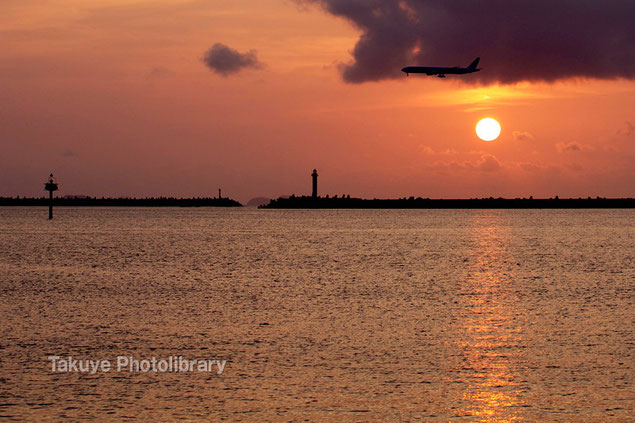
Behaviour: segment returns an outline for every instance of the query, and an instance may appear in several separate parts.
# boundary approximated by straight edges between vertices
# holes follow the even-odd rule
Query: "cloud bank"
[[[470,83],[513,83],[521,81],[551,81],[574,77],[609,79],[618,78],[635,78],[635,26],[632,21],[635,14],[635,1],[631,0],[434,0],[296,0],[297,2],[318,4],[331,14],[348,20],[362,32],[352,53],[353,61],[341,67],[344,80],[351,83],[382,80],[402,76],[400,69],[408,65],[433,66],[467,66],[475,57],[480,56],[482,71],[471,75],[461,76],[461,80]]]
[[[203,62],[213,71],[223,76],[228,76],[246,68],[251,68],[258,69],[262,67],[262,63],[258,60],[255,49],[242,53],[225,45],[220,43],[216,43],[206,52],[203,58]]]

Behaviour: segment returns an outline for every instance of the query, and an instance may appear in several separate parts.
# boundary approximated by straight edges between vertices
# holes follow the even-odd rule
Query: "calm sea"
[[[49,222],[44,208],[0,208],[0,415],[3,420],[102,420],[397,421],[631,421],[635,420],[633,383],[635,331],[635,210],[343,210],[328,211],[229,209],[57,208],[55,219]],[[148,372],[115,369],[118,356],[144,360],[180,357],[189,360],[226,360],[224,371]],[[53,372],[51,356],[88,360],[109,360],[114,367],[108,372]]]

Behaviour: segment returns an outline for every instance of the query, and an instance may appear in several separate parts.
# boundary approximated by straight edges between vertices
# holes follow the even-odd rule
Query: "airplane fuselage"
[[[436,75],[441,78],[445,78],[445,75],[452,74],[460,75],[467,74],[480,71],[481,69],[477,68],[478,62],[480,58],[476,58],[468,67],[431,67],[409,66],[402,69],[407,75],[411,73],[417,73],[429,75]]]

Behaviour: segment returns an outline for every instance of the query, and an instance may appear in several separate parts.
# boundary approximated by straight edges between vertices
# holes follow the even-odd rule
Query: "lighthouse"
[[[318,175],[316,169],[314,169],[312,175],[311,173],[312,179],[312,198],[317,198],[318,196],[317,185],[317,181]]]
[[[53,192],[57,190],[58,190],[58,186],[53,177],[53,175],[51,172],[48,182],[45,183],[45,190],[49,191],[49,219],[53,219]]]

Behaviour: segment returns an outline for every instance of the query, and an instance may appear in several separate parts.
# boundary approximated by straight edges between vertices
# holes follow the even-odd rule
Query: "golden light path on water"
[[[521,413],[524,401],[518,369],[525,366],[526,361],[519,347],[523,342],[523,325],[517,317],[519,313],[508,296],[509,287],[503,287],[514,279],[514,273],[500,264],[508,261],[505,248],[510,236],[509,229],[501,221],[502,215],[489,216],[486,221],[478,221],[483,216],[474,216],[473,229],[474,244],[476,248],[473,252],[472,268],[465,285],[463,295],[466,299],[464,316],[462,324],[462,336],[459,341],[459,347],[464,352],[462,368],[470,373],[462,396],[463,409],[457,415],[476,417],[478,421],[499,422],[512,422],[524,420]]]

